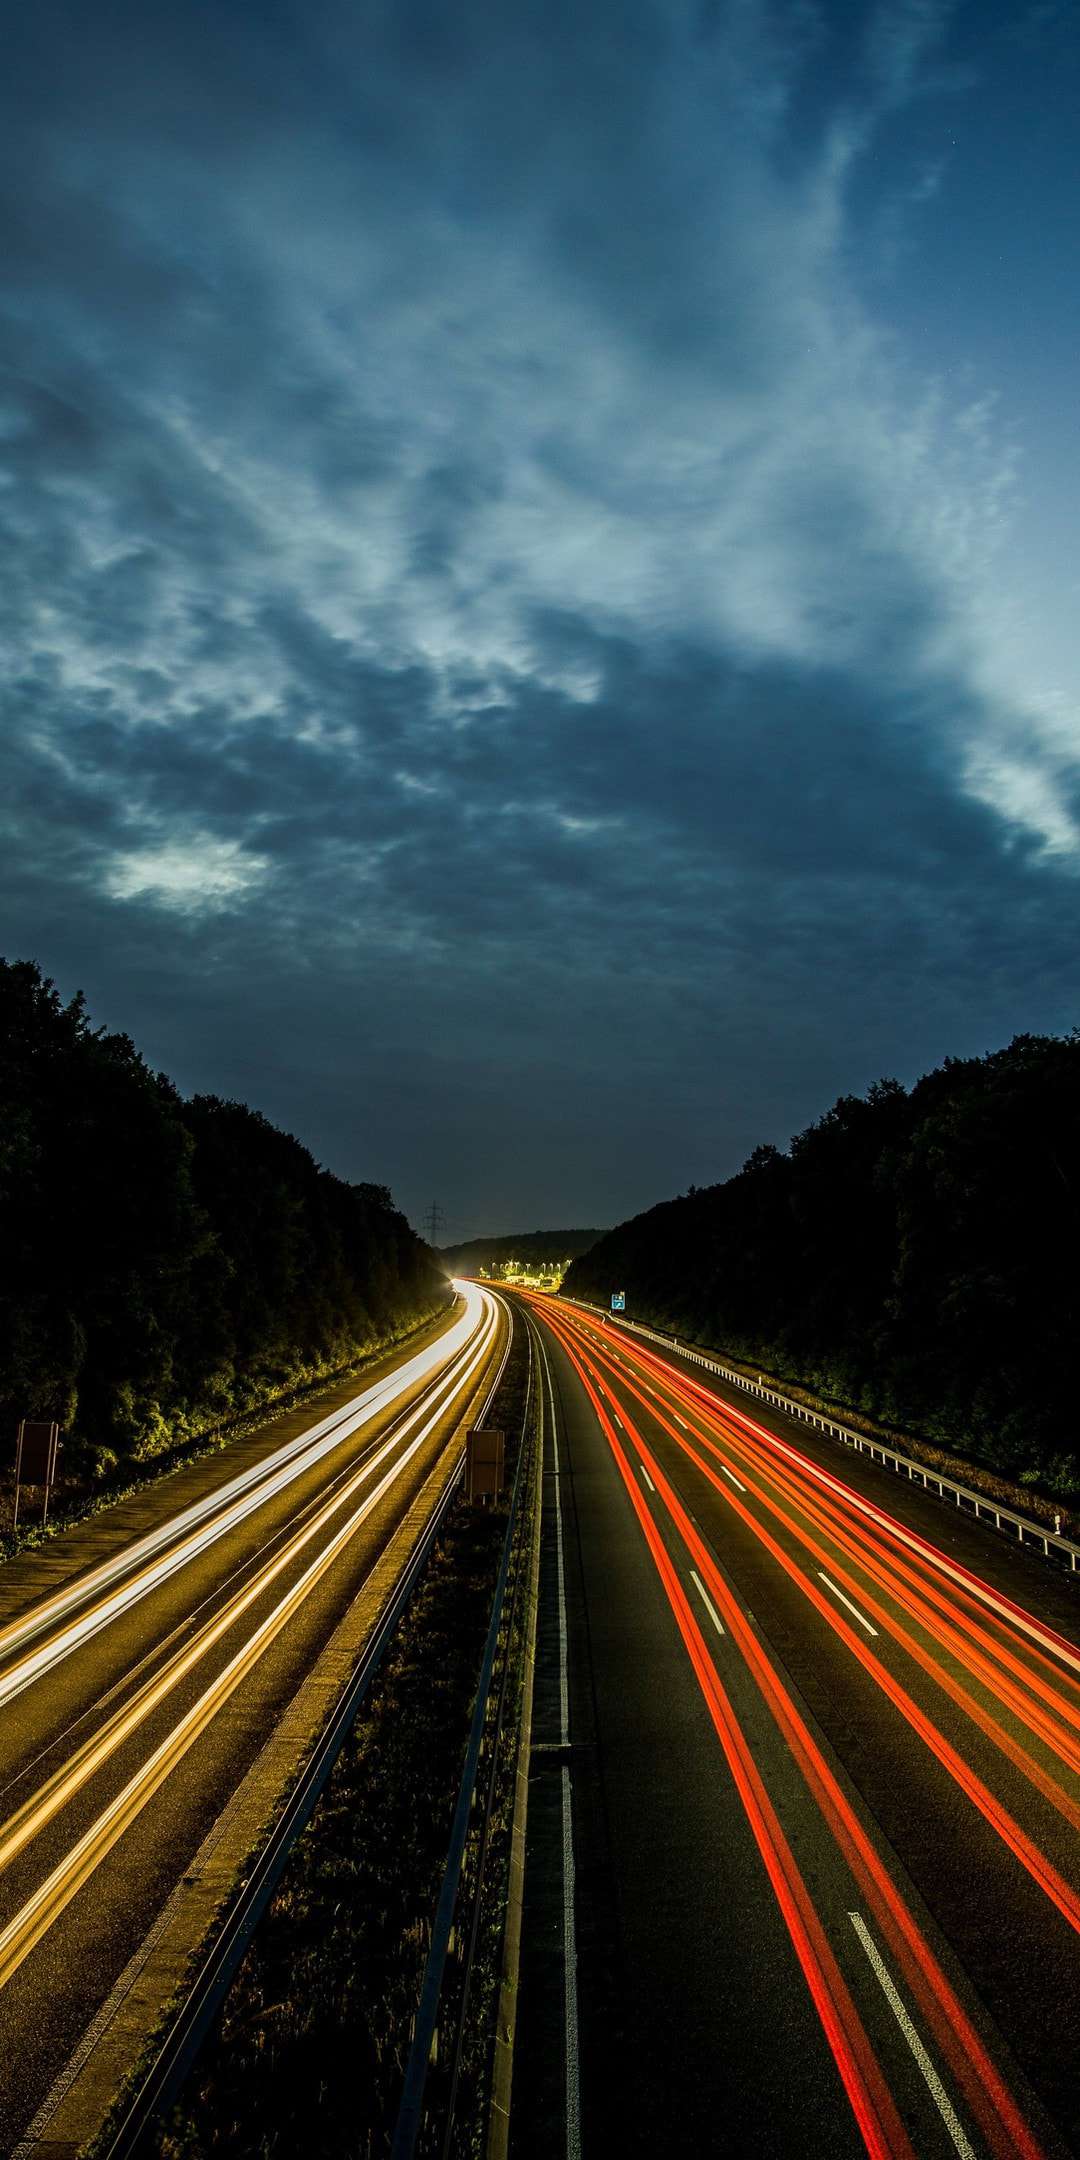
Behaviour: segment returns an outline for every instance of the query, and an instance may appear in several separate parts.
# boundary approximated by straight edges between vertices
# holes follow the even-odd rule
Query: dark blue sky
[[[388,1182],[414,1219],[438,1196],[454,1233],[618,1218],[678,1189],[728,1174],[760,1139],[784,1140],[841,1092],[1079,1019],[1078,449],[1080,28],[1071,5],[599,0],[46,5],[9,32],[0,95],[0,665],[3,671],[3,951],[33,958],[179,1082],[256,1103],[341,1173]]]

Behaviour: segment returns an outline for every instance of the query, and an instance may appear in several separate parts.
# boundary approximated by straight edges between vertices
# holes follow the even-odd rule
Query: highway
[[[781,1415],[762,1417],[687,1365],[593,1315],[550,1298],[529,1298],[546,1364],[545,1519],[518,2036],[511,2134],[513,2160],[560,2152],[874,2155],[876,2160],[1005,2160],[1080,2151],[1080,1606],[1053,1571]]]
[[[263,1754],[345,1617],[383,1601],[373,1588],[378,1563],[411,1512],[446,1473],[449,1444],[490,1383],[506,1340],[506,1310],[487,1292],[465,1284],[448,1325],[411,1353],[382,1361],[373,1380],[320,1417],[302,1413],[138,1496],[5,1571],[0,1607],[0,2118],[3,2152],[15,2151],[42,2102],[155,1924],[232,1795]]]

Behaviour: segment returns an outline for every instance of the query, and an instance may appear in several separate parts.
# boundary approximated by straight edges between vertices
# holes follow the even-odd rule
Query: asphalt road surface
[[[512,2160],[578,2153],[888,2156],[888,2160],[1009,2160],[1080,2152],[1080,1616],[1074,1590],[1050,1569],[800,1424],[754,1409],[674,1356],[554,1300],[530,1299],[546,1365],[545,1502],[521,1981],[511,2120]]]
[[[316,1420],[307,1412],[162,1484],[5,1571],[0,1591],[0,2149],[10,2153],[231,1795],[267,1740],[446,1449],[448,1441],[491,1377],[506,1331],[505,1316],[489,1293],[468,1287],[446,1328],[417,1350],[380,1363],[376,1377]]]

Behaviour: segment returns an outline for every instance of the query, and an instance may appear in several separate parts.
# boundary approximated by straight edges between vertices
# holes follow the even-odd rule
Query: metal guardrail
[[[846,1445],[945,1498],[952,1498],[957,1506],[969,1508],[978,1521],[992,1521],[999,1531],[1015,1533],[1018,1543],[1041,1548],[1047,1560],[1054,1556],[1074,1574],[1080,1571],[1080,1546],[1069,1538],[884,1444],[749,1378],[733,1368],[646,1325],[611,1315],[587,1301],[567,1299],[566,1304],[576,1304],[591,1312],[600,1313],[615,1326],[622,1327],[676,1351],[680,1357],[710,1371],[759,1400],[780,1409],[784,1414],[822,1431]]]
[[[175,2099],[229,1990],[239,1966],[280,1879],[295,1844],[310,1821],[363,1700],[416,1589],[461,1484],[465,1458],[462,1447],[437,1506],[334,1709],[283,1810],[243,1884],[163,2040],[152,2065],[136,2091],[100,2160],[136,2160],[157,2114]],[[509,1338],[478,1418],[482,1423],[501,1382],[510,1348]]]
[[[481,1753],[492,1699],[494,1671],[524,1482],[536,1358],[529,1332],[529,1374],[515,1476],[474,1711],[451,1832],[448,1855],[439,1895],[391,2151],[391,2160],[413,2160],[426,2123],[425,2095],[458,1905],[465,1852],[480,1783]],[[444,2157],[450,2150],[462,2046],[481,1907],[484,1866],[503,1723],[509,1665],[507,1652],[498,1689],[490,1744],[487,1792],[480,1804],[481,1840],[472,1910],[465,1944],[460,2001],[450,2049],[450,2087],[438,2145]],[[521,1572],[519,1566],[514,1592],[516,1598]]]

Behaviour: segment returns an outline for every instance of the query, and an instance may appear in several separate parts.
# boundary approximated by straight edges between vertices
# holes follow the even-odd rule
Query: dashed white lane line
[[[717,1631],[722,1636],[726,1633],[717,1611],[697,1572],[691,1569],[691,1578],[708,1612]]]
[[[964,2131],[938,2074],[915,2028],[876,1945],[860,1914],[849,1911],[849,1918],[937,2107],[948,2133],[961,2160],[976,2160],[974,2150]]]
[[[865,1617],[854,1603],[834,1584],[824,1571],[819,1569],[817,1574],[829,1590],[854,1616],[869,1635],[876,1638],[878,1631]]]
[[[674,1414],[677,1422],[683,1430],[688,1430],[690,1429],[686,1421],[675,1413]]]
[[[639,1465],[642,1477],[651,1492],[655,1493],[656,1489],[654,1483],[644,1465]]]
[[[745,1485],[726,1464],[721,1463],[720,1466],[723,1472],[729,1479],[740,1491],[745,1493],[747,1489]]]

